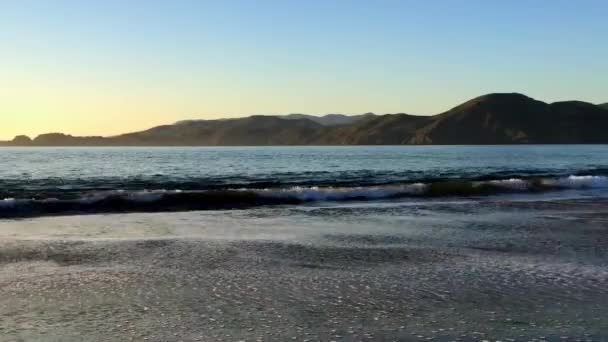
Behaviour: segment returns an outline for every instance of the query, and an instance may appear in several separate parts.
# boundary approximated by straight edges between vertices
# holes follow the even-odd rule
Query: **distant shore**
[[[380,115],[369,113],[352,116],[333,114],[320,117],[302,114],[280,115],[254,115],[249,117],[211,120],[188,120],[155,127],[145,130],[108,137],[98,136],[74,136],[58,132],[41,134],[34,138],[24,135],[16,136],[13,140],[0,142],[3,146],[296,146],[325,145],[329,146],[346,145],[420,145],[547,144],[608,144],[608,137],[605,133],[608,128],[608,105],[600,105],[579,101],[567,101],[547,103],[516,93],[494,93],[476,97],[441,114],[425,116],[400,113]]]

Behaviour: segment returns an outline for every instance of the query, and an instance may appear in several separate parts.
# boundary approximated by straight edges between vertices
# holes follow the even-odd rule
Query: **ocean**
[[[0,340],[53,341],[144,341],[286,341],[427,341],[608,341],[608,145],[536,146],[441,146],[102,148],[1,148],[0,187],[0,330]]]
[[[247,208],[271,205],[294,205],[316,202],[372,201],[409,201],[425,198],[528,194],[552,194],[558,196],[560,191],[575,190],[582,196],[602,195],[608,186],[608,145],[530,145],[524,146],[388,146],[336,147],[255,147],[61,148],[1,148],[2,166],[0,170],[0,218],[48,215],[117,212],[143,212]]]

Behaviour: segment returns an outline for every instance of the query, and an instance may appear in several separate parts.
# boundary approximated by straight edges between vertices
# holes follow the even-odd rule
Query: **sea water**
[[[0,148],[0,217],[11,217],[87,213],[169,211],[246,208],[273,205],[296,205],[313,202],[372,201],[409,201],[422,197],[456,197],[572,193],[601,196],[608,186],[608,145],[519,145],[515,146],[364,146],[308,147],[110,147]]]

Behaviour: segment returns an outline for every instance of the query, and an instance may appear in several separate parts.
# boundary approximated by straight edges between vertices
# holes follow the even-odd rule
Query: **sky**
[[[441,0],[238,0],[119,0],[0,0],[0,139],[9,139],[18,134],[34,135],[58,131],[76,135],[113,135],[186,119],[206,119],[264,114],[301,113],[317,114],[336,113],[353,114],[369,112],[384,113],[437,114],[478,95],[494,92],[520,92],[547,102],[576,99],[596,103],[608,101],[608,1],[602,0]]]

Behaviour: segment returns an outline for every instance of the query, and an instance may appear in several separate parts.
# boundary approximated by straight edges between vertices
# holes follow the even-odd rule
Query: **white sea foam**
[[[149,210],[164,211],[162,200],[167,200],[167,210],[201,210],[217,208],[230,208],[284,204],[296,204],[301,202],[365,200],[369,201],[404,197],[429,196],[476,196],[506,193],[519,193],[573,189],[608,189],[608,177],[588,175],[534,179],[513,178],[509,179],[480,181],[459,180],[430,183],[419,183],[367,186],[341,187],[302,187],[255,189],[248,188],[238,189],[179,191],[181,190],[151,190],[131,191],[121,190],[94,192],[79,198],[6,198],[0,201],[0,216],[4,217],[82,212],[92,213],[97,212],[132,211]]]
[[[549,179],[544,179],[542,182],[543,185],[577,189],[584,188],[608,188],[608,177],[604,176],[593,176],[589,175],[583,176],[576,176],[572,175],[568,177]]]
[[[512,179],[498,180],[494,180],[487,182],[488,184],[499,187],[507,188],[507,189],[523,191],[529,189],[530,187],[530,182],[526,180],[515,178],[510,178]]]
[[[294,187],[287,189],[266,189],[254,191],[257,195],[274,198],[290,198],[302,201],[336,201],[354,199],[368,199],[368,200],[421,195],[427,194],[432,183],[414,183],[412,184],[359,187]],[[608,177],[600,176],[571,176],[560,178],[548,178],[538,181],[517,178],[472,182],[473,187],[480,187],[488,185],[508,191],[524,192],[545,187],[547,191],[556,188],[572,189],[603,188],[608,188]],[[458,195],[447,185],[444,196]],[[441,194],[441,183],[437,183],[433,195]]]
[[[419,195],[425,193],[427,185],[422,183],[413,183],[415,184],[399,185],[364,187],[329,187],[325,188],[315,187],[294,187],[287,189],[270,189],[256,190],[255,193],[261,196],[265,196],[275,198],[293,198],[302,201],[336,201],[362,198],[367,199],[379,199],[410,195]]]

